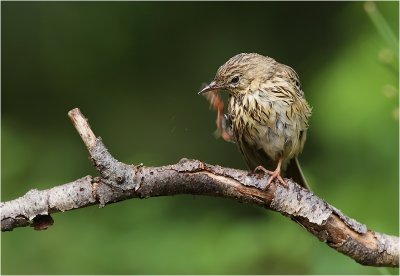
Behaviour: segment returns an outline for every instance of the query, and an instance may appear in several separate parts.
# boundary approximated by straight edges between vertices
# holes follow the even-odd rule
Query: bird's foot
[[[268,178],[267,186],[271,184],[274,179],[278,179],[278,182],[282,184],[286,189],[288,185],[286,181],[282,178],[280,174],[280,170],[278,168],[274,171],[272,171],[268,170],[261,166],[257,166],[254,171],[254,172],[258,171],[262,171],[265,173],[270,175],[269,180]]]

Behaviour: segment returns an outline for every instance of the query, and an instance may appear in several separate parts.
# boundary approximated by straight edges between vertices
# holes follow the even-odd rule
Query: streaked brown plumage
[[[304,97],[298,76],[292,68],[276,61],[272,58],[253,53],[242,53],[231,58],[219,68],[213,81],[199,93],[203,93],[212,91],[215,98],[220,90],[227,90],[229,94],[228,115],[231,122],[232,139],[236,142],[248,165],[252,170],[260,168],[271,175],[269,183],[276,178],[283,184],[287,183],[281,178],[281,172],[303,186],[308,187],[298,163],[297,157],[303,149],[308,127],[308,121],[311,115],[311,109]],[[223,134],[227,137],[225,130]]]

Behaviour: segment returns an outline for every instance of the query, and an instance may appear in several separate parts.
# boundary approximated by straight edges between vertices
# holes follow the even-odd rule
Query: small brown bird
[[[241,53],[231,58],[219,68],[213,81],[198,93],[211,92],[209,98],[214,106],[218,111],[218,119],[217,124],[225,140],[232,140],[237,143],[238,147],[251,170],[262,170],[271,175],[268,185],[276,178],[284,185],[288,185],[281,176],[289,177],[309,190],[308,185],[301,170],[297,157],[302,151],[305,142],[311,110],[304,96],[297,73],[290,67],[280,63],[271,58],[254,53]],[[230,123],[230,129],[222,128],[223,103],[219,95],[220,90],[225,90],[229,93],[227,119]]]

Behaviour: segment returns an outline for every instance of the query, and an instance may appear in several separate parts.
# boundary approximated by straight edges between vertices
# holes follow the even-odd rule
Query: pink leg
[[[283,160],[283,158],[280,158],[278,162],[277,168],[273,171],[268,170],[261,166],[256,167],[254,171],[256,171],[260,170],[270,175],[267,185],[271,184],[274,179],[277,178],[281,184],[285,187],[287,187],[287,183],[281,176],[281,167]]]

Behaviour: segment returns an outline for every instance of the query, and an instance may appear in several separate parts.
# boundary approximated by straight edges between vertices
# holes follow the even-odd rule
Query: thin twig
[[[72,122],[72,123],[81,137],[87,148],[90,150],[95,146],[96,141],[96,137],[92,130],[91,129],[87,119],[86,119],[78,108],[75,108],[68,112],[68,115]]]

